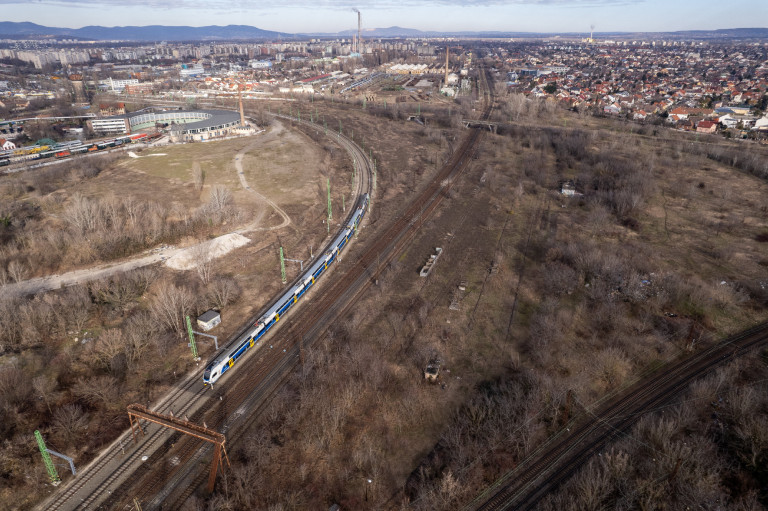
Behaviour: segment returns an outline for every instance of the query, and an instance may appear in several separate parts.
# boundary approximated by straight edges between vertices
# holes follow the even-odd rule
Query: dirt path
[[[247,181],[243,171],[242,162],[243,157],[247,152],[264,143],[264,139],[257,142],[245,148],[235,155],[235,166],[242,188],[250,192],[273,208],[282,217],[283,221],[279,225],[270,227],[259,227],[265,215],[263,208],[252,224],[241,229],[234,231],[236,233],[243,233],[257,231],[266,231],[280,229],[286,227],[291,224],[291,219],[275,202],[251,188]],[[270,135],[274,136],[283,131],[283,125],[275,120]]]
[[[21,295],[33,294],[69,286],[111,276],[119,272],[123,272],[163,261],[193,247],[178,248],[171,246],[163,246],[152,250],[150,254],[126,261],[101,264],[90,268],[72,271],[60,275],[56,274],[27,280],[18,283],[8,284],[0,288],[0,296]]]
[[[292,223],[290,218],[275,202],[252,189],[246,180],[242,165],[242,160],[246,152],[263,143],[263,139],[248,146],[235,155],[235,165],[241,185],[245,189],[276,210],[283,220],[279,225],[268,227],[259,227],[266,213],[265,207],[250,225],[215,238],[187,247],[162,246],[148,251],[142,256],[120,262],[111,262],[98,265],[85,269],[71,271],[60,275],[56,274],[27,280],[17,283],[10,283],[0,287],[0,296],[29,295],[69,286],[108,277],[120,272],[124,272],[145,266],[162,262],[168,266],[168,260],[172,258],[176,261],[189,259],[198,248],[204,245],[210,246],[218,240],[224,241],[228,236],[258,231],[266,231],[284,228]],[[281,133],[284,129],[283,125],[276,120],[268,135],[275,136]]]

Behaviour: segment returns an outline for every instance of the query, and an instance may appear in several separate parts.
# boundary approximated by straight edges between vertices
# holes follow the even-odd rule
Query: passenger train
[[[357,229],[368,208],[370,198],[368,194],[364,194],[356,210],[348,224],[344,229],[334,240],[329,250],[322,256],[302,275],[297,284],[283,294],[265,314],[234,343],[220,354],[206,367],[203,377],[203,385],[211,385],[235,364],[240,357],[244,355],[249,348],[259,345],[260,340],[272,326],[278,322],[285,314],[307,291],[337,258]]]

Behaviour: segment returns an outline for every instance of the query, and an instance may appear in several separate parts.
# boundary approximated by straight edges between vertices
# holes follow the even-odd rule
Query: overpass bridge
[[[495,134],[497,132],[499,124],[500,125],[504,123],[481,120],[477,120],[463,119],[461,121],[465,128],[485,128]]]

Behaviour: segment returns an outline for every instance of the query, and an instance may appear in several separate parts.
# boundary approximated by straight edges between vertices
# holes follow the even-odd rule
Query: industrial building
[[[171,137],[172,141],[204,141],[237,133],[242,134],[243,130],[251,130],[249,126],[245,125],[241,126],[241,115],[237,112],[221,110],[197,110],[189,111],[174,110],[159,112],[145,112],[133,114],[112,116],[88,121],[88,125],[95,133],[107,135],[118,134],[125,134],[154,128],[158,125],[170,126]]]
[[[111,116],[97,119],[89,119],[87,122],[88,127],[95,133],[101,135],[106,135],[125,134],[131,132],[129,122],[127,116]]]

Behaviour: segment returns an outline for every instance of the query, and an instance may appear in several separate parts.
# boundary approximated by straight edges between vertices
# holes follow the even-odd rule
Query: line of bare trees
[[[160,243],[172,241],[186,235],[201,235],[218,228],[226,221],[240,221],[244,213],[235,206],[231,191],[225,187],[216,186],[211,189],[209,202],[189,213],[183,205],[138,200],[131,196],[110,195],[103,197],[89,197],[76,192],[62,207],[59,224],[44,221],[39,215],[25,214],[13,210],[6,214],[20,219],[18,225],[11,225],[6,234],[6,243],[0,250],[0,284],[23,279],[36,274],[58,270],[60,266],[83,264],[124,257]]]

